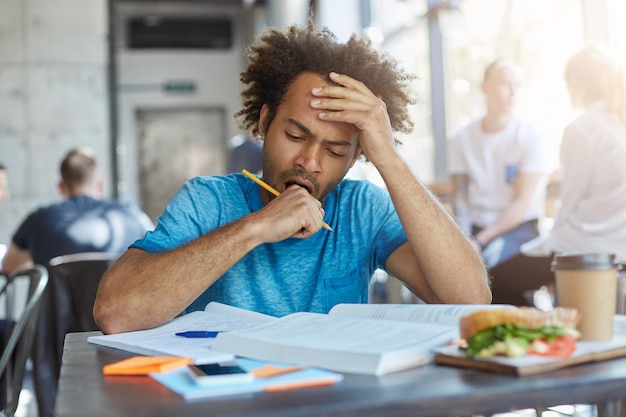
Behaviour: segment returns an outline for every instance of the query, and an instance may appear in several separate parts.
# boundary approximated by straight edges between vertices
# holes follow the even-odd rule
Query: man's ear
[[[65,198],[69,198],[69,191],[67,187],[63,181],[59,181],[57,186],[58,186],[59,193]]]
[[[481,90],[484,95],[488,95],[488,88],[487,81],[483,81],[481,84]]]
[[[103,196],[104,192],[104,181],[102,178],[98,178],[96,181],[95,188],[96,198],[100,198]]]
[[[266,134],[265,128],[266,130],[266,121],[269,109],[268,105],[264,104],[261,109],[258,123],[257,128],[258,134],[262,136]]]

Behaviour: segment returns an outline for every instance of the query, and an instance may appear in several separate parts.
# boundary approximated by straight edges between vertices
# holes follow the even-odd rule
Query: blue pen
[[[185,331],[183,332],[178,332],[174,335],[179,336],[189,338],[214,338],[218,335],[219,331]]]

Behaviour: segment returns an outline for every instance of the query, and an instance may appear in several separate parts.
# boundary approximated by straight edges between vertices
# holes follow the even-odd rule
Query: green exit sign
[[[191,81],[171,81],[163,83],[163,90],[168,93],[191,93],[196,90],[196,86],[195,82]]]

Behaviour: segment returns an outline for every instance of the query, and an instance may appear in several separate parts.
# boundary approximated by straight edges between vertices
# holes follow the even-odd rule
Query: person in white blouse
[[[615,252],[620,262],[626,262],[626,70],[619,56],[607,47],[599,44],[590,44],[573,56],[567,64],[565,76],[573,106],[586,109],[583,115],[568,125],[564,132],[560,153],[560,168],[561,174],[560,197],[553,228],[544,236],[524,246],[524,253],[531,255],[549,255],[554,252],[573,251]]]
[[[553,227],[544,234],[522,245],[522,259],[514,259],[512,269],[520,266],[518,274],[524,274],[527,284],[536,286],[550,284],[554,278],[549,266],[549,261],[555,253],[568,252],[607,252],[615,254],[619,262],[626,263],[626,69],[618,54],[602,44],[589,44],[571,57],[566,66],[565,77],[572,104],[576,108],[584,109],[584,113],[565,128],[560,149],[560,192]],[[528,273],[534,266],[535,270],[532,274]],[[536,265],[544,265],[540,271]]]

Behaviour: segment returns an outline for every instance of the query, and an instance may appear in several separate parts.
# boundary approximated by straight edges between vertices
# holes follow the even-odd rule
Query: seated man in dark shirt
[[[58,187],[65,200],[33,211],[18,228],[14,235],[2,263],[2,271],[8,273],[37,264],[45,265],[50,259],[57,256],[85,252],[106,252],[120,254],[131,244],[153,228],[153,224],[147,215],[135,207],[112,200],[102,199],[102,181],[97,174],[97,165],[91,151],[86,148],[77,148],[69,152],[61,164],[61,181]]]

